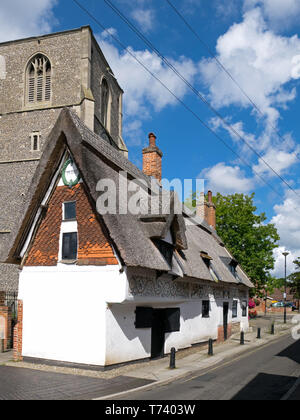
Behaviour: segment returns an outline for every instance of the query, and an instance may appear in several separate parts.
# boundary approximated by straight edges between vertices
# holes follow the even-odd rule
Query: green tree
[[[295,272],[289,275],[288,278],[288,285],[291,289],[291,292],[298,301],[298,305],[299,311],[300,313],[300,305],[299,307],[300,299],[300,257],[299,257],[293,262],[295,265]]]
[[[273,282],[270,272],[274,267],[275,260],[273,256],[273,251],[278,245],[277,243],[280,238],[274,225],[265,223],[266,219],[266,213],[256,214],[257,209],[253,203],[254,193],[250,196],[242,194],[236,194],[224,196],[219,193],[213,198],[216,209],[216,217],[217,233],[222,239],[225,245],[243,268],[251,280],[255,285],[255,293],[262,296],[264,295],[265,286]],[[186,202],[189,207],[195,207],[196,201],[196,195],[194,192]]]
[[[271,278],[269,282],[268,283],[267,291],[269,294],[273,294],[275,289],[278,289],[282,291],[282,292],[284,291],[285,279],[283,278]]]

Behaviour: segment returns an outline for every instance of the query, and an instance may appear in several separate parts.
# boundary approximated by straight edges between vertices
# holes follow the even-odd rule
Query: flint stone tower
[[[9,42],[0,43],[1,70],[0,81],[0,247],[6,247],[11,233],[15,229],[15,225],[24,204],[25,196],[31,181],[48,135],[51,131],[63,107],[72,108],[91,130],[98,134],[127,157],[128,151],[122,137],[122,97],[123,93],[90,28],[86,26],[79,29]],[[18,287],[18,270],[12,266],[0,264],[0,291],[16,291]]]

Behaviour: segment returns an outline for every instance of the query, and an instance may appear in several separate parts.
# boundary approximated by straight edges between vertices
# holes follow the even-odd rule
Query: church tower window
[[[108,111],[109,103],[109,89],[108,84],[105,78],[102,80],[101,89],[101,121],[104,126],[104,127],[108,128],[108,115],[109,109]]]
[[[27,103],[32,104],[44,102],[49,102],[51,98],[51,64],[48,58],[42,54],[38,54],[31,59],[28,65],[27,70]]]

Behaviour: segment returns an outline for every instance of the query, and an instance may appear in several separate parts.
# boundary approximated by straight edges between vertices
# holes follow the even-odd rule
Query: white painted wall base
[[[202,318],[202,300],[194,300],[179,304],[175,303],[146,305],[153,308],[180,308],[181,316],[180,322],[181,326],[180,332],[167,333],[165,336],[165,353],[168,354],[173,346],[178,350],[186,348],[199,343],[218,338],[218,326],[223,324],[223,301],[229,301],[229,308],[228,323],[235,323],[242,324],[245,331],[248,329],[248,317],[242,317],[242,311],[240,301],[238,301],[238,316],[232,320],[232,300],[211,299],[210,302],[211,309],[209,318]],[[148,358],[151,357],[151,328],[145,329],[136,329],[134,324],[135,320],[135,312],[136,304],[127,304],[123,305],[115,304],[109,307],[106,314],[107,335],[106,340],[106,365],[110,365]]]
[[[123,300],[126,288],[126,276],[119,274],[119,266],[105,267],[86,267],[64,266],[64,272],[61,267],[25,267],[20,276],[19,299],[23,300],[23,356],[75,363],[97,365],[103,366],[105,362],[106,336],[106,300],[113,294],[116,299]]]

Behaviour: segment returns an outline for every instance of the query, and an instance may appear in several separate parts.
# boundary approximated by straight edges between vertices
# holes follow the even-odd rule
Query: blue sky
[[[217,118],[215,114],[192,93],[188,88],[113,12],[102,0],[80,0],[83,5],[115,35],[154,73],[234,150],[243,158],[243,162],[222,144],[219,140],[173,98],[140,66],[70,0],[11,0],[0,4],[0,41],[65,30],[90,24],[112,68],[125,92],[124,101],[124,138],[129,148],[131,160],[141,167],[142,159],[141,148],[146,145],[148,132],[156,132],[158,145],[164,151],[163,166],[163,176],[169,179],[178,178],[206,178],[206,186],[215,192],[228,193],[240,192],[247,193],[255,192],[255,202],[260,212],[265,212],[269,221],[275,223],[281,237],[280,247],[276,252],[276,275],[283,275],[283,258],[280,253],[285,249],[291,252],[289,267],[291,271],[293,257],[300,256],[300,130],[299,122],[300,94],[300,0],[172,0],[173,3],[261,111],[255,110],[249,101],[174,12],[165,0],[113,0],[114,4],[135,24],[168,59],[173,65],[214,107],[225,119],[263,158],[282,177],[292,186],[298,195],[289,190],[257,156]],[[264,183],[261,178],[272,185],[273,190]],[[273,129],[278,129],[279,137]]]

